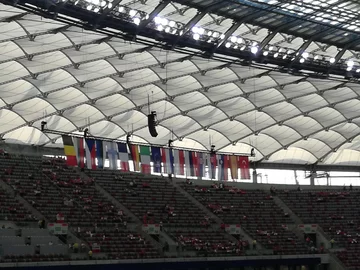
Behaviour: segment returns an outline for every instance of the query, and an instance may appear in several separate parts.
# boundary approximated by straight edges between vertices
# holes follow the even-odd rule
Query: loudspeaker
[[[158,135],[157,131],[156,130],[156,112],[152,112],[152,113],[148,115],[148,123],[149,133],[150,133],[152,137],[157,137]]]

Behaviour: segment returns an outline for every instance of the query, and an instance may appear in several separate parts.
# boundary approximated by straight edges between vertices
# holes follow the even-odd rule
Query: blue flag
[[[159,147],[151,147],[151,160],[153,163],[154,172],[159,173],[161,173],[161,152]]]
[[[98,163],[98,168],[103,169],[104,167],[104,156],[103,145],[103,141],[99,140],[96,140],[96,155]]]

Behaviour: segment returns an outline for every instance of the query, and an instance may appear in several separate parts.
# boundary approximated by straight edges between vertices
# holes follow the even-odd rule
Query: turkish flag
[[[249,160],[247,156],[239,156],[239,166],[241,175],[241,179],[250,179],[250,178]]]

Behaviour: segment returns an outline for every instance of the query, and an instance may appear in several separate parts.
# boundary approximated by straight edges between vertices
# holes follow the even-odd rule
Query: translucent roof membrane
[[[328,0],[297,0],[293,1],[279,0],[253,0],[252,2],[266,3],[267,4],[275,7],[278,9],[297,16],[302,17],[308,17],[309,19],[331,25],[338,26],[342,28],[359,32],[360,31],[360,27],[358,27],[360,22],[359,18],[360,12],[360,4],[354,1]]]
[[[324,80],[298,76],[234,64],[224,66],[223,62],[199,57],[195,54],[191,56],[144,45],[69,26],[59,22],[29,14],[12,7],[0,5],[0,73],[0,134],[9,142],[62,147],[62,139],[57,135],[41,132],[41,121],[47,121],[47,129],[65,132],[76,132],[88,126],[92,135],[114,139],[124,139],[127,132],[133,132],[133,141],[166,145],[169,139],[174,139],[174,146],[199,149],[209,149],[211,144],[216,145],[216,150],[232,153],[249,153],[253,146],[256,150],[256,159],[264,162],[344,164],[357,165],[360,159],[360,88],[358,84],[344,81]],[[251,25],[242,25],[236,34],[259,41],[265,34]],[[151,138],[147,126],[147,113],[152,110],[157,111],[159,137]],[[274,41],[278,43],[289,43],[288,36],[278,35]],[[208,19],[199,25],[215,26],[212,20]],[[228,26],[228,21],[219,22],[217,26]],[[299,40],[293,39],[293,43],[302,44]],[[170,8],[166,14],[174,12]]]

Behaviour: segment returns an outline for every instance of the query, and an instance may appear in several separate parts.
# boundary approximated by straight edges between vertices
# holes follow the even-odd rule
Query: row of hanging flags
[[[157,173],[161,173],[163,167],[163,173],[168,174],[191,176],[200,178],[205,177],[205,168],[208,167],[209,178],[216,179],[216,167],[218,175],[217,179],[224,180],[229,180],[228,170],[230,169],[232,179],[239,179],[239,175],[243,179],[250,179],[249,160],[247,156],[240,156],[208,153],[150,146],[131,144],[129,146],[125,143],[119,142],[107,141],[63,135],[64,151],[67,158],[67,165],[72,166],[77,166],[81,168],[96,169],[104,169],[104,160],[108,157],[110,169],[118,169],[117,161],[120,160],[120,169],[124,171],[130,171],[129,162],[133,162],[133,170],[147,174],[151,174],[151,161],[153,164],[153,172]],[[240,175],[237,174],[240,168]]]

